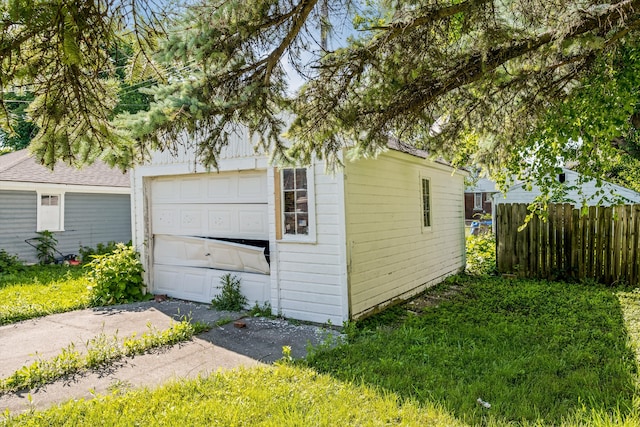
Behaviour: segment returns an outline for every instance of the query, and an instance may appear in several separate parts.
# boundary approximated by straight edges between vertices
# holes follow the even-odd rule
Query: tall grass
[[[600,413],[619,411],[622,415],[632,413],[636,378],[636,364],[629,343],[620,305],[614,292],[608,289],[571,284],[493,279],[466,281],[460,295],[436,308],[428,308],[419,315],[409,315],[397,324],[381,324],[373,319],[354,330],[349,344],[317,352],[307,360],[306,365],[345,381],[361,381],[421,402],[437,402],[463,420],[472,424],[528,421],[555,424],[585,408]],[[477,403],[478,397],[492,405],[488,410]]]
[[[153,391],[140,390],[121,395],[116,394],[87,401],[73,401],[41,413],[28,414],[5,420],[6,426],[95,426],[127,426],[131,425],[152,426],[331,426],[456,426],[463,425],[440,408],[432,405],[419,406],[410,402],[402,402],[395,394],[377,391],[370,387],[340,382],[311,370],[288,366],[276,366],[217,373],[206,378],[171,383]]]
[[[52,265],[50,266],[35,266],[29,267],[24,271],[11,274],[0,274],[0,325],[6,324],[37,317],[84,308],[88,307],[90,293],[87,288],[88,282],[84,277],[85,271],[81,268]]]

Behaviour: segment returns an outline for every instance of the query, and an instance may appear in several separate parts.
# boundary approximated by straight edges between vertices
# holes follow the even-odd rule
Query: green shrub
[[[86,265],[89,269],[88,277],[91,284],[91,306],[99,306],[127,303],[144,299],[145,294],[142,274],[144,270],[139,259],[139,255],[132,246],[128,246],[119,242],[112,253],[103,255],[95,255],[93,261]]]
[[[58,241],[53,233],[47,230],[35,233],[39,236],[33,239],[37,242],[35,247],[37,252],[37,256],[39,260],[42,265],[55,263],[55,256],[56,248]]]
[[[4,249],[0,249],[0,274],[5,273],[10,274],[26,270],[25,269],[23,262],[19,260],[18,256],[7,253]]]
[[[105,244],[101,243],[98,243],[95,248],[90,247],[86,246],[80,246],[79,253],[83,262],[88,262],[92,260],[95,255],[104,255],[112,253],[117,247],[117,242],[113,241],[110,241]],[[130,241],[127,245],[131,245]]]
[[[240,292],[240,279],[236,276],[228,273],[220,278],[221,287],[221,291],[212,301],[212,306],[218,310],[233,311],[241,311],[247,303],[247,298]]]
[[[491,233],[476,235],[469,235],[466,239],[466,272],[473,275],[484,276],[491,275],[496,273],[496,257],[495,236]]]

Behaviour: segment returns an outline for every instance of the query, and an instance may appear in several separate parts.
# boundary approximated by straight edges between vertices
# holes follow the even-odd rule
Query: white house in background
[[[417,293],[462,270],[465,265],[464,210],[463,197],[465,172],[455,171],[447,164],[426,159],[426,153],[395,143],[376,159],[364,159],[349,163],[336,175],[325,174],[323,163],[314,163],[311,168],[278,169],[270,166],[266,156],[256,155],[248,138],[238,136],[222,153],[218,172],[208,172],[194,161],[193,152],[188,150],[178,154],[156,153],[150,162],[132,170],[134,242],[140,251],[145,270],[147,287],[152,293],[207,303],[219,292],[220,277],[230,272],[241,278],[241,289],[251,305],[269,303],[273,311],[287,317],[320,323],[329,321],[335,324],[367,315],[386,305]]]
[[[629,189],[606,181],[602,181],[602,186],[598,188],[596,180],[590,180],[581,184],[579,182],[580,175],[578,172],[564,168],[556,178],[560,183],[566,186],[567,191],[565,197],[559,202],[566,203],[570,203],[577,207],[593,205],[599,204],[604,206],[608,206],[615,203],[619,200],[623,203],[627,204],[640,203],[640,193],[634,191]],[[506,203],[510,204],[515,203],[531,203],[540,193],[539,188],[534,186],[530,191],[526,190],[523,183],[518,183],[509,188],[506,194],[496,193],[493,198],[494,205]]]

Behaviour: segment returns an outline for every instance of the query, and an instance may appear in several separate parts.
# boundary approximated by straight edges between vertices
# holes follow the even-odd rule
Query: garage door
[[[250,303],[257,302],[261,304],[269,300],[269,266],[264,252],[268,241],[267,176],[265,171],[252,171],[199,174],[156,178],[151,183],[150,212],[154,248],[153,285],[155,293],[165,293],[173,297],[208,303],[219,292],[220,276],[230,272],[240,277],[242,290]],[[265,242],[261,246],[254,242]]]

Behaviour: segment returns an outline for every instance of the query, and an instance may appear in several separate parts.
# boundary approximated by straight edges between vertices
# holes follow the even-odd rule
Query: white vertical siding
[[[389,303],[395,299],[409,296],[464,268],[464,176],[460,173],[452,174],[451,169],[420,158],[397,152],[387,152],[374,159],[356,161],[346,165],[346,226],[349,268],[350,304],[352,317],[357,318]],[[432,218],[430,228],[422,228],[421,178],[428,178],[430,183]]]
[[[344,223],[344,189],[342,175],[331,176],[323,173],[323,164],[317,163],[314,167],[315,178],[314,183],[316,228],[316,236],[312,242],[288,242],[284,239],[275,243],[275,256],[271,263],[278,266],[272,274],[272,305],[284,316],[313,322],[322,323],[329,321],[335,325],[339,325],[348,318],[348,311],[346,273],[346,257]],[[272,215],[274,233],[276,217]],[[270,196],[270,205],[275,203],[273,196]],[[273,183],[273,173],[269,182]]]

